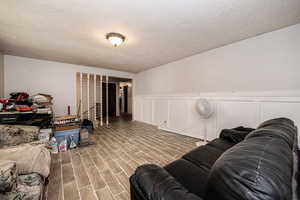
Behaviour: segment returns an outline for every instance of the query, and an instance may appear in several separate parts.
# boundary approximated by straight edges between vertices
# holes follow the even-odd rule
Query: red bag
[[[32,111],[32,108],[28,106],[16,106],[16,111],[24,112],[28,111]]]

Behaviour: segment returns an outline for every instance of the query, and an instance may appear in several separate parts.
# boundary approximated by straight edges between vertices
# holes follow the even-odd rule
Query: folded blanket
[[[30,143],[29,144],[25,144],[15,147],[0,149],[0,160],[8,160],[15,161],[18,172],[18,174],[21,174],[38,173],[44,177],[48,177],[50,170],[51,159],[49,150],[44,147],[46,146],[42,144],[38,144]]]
[[[238,143],[244,140],[245,137],[251,132],[256,129],[248,128],[240,126],[232,129],[223,129],[220,134],[220,138],[222,138],[234,143]]]

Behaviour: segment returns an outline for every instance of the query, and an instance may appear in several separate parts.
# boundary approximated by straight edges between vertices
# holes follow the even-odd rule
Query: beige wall
[[[3,98],[4,96],[4,56],[1,52],[0,54],[0,98]]]
[[[300,90],[300,84],[300,24],[276,31],[268,33],[216,49],[212,50],[171,63],[154,68],[137,74],[135,78],[135,95],[141,95],[190,94],[198,94],[202,92],[244,92],[249,91]]]

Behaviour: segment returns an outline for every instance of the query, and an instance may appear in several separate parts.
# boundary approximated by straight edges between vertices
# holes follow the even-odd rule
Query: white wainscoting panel
[[[187,100],[188,104],[188,110],[187,129],[183,132],[187,135],[193,137],[200,138],[204,138],[204,121],[199,115],[197,112],[196,107],[196,99],[190,99],[192,100]]]
[[[146,123],[152,124],[152,100],[150,99],[144,99],[142,102],[142,121]]]
[[[216,117],[214,117],[215,113],[213,114],[211,118],[207,119],[204,119],[200,117],[196,109],[196,104],[197,100],[196,98],[192,98],[192,99],[187,100],[189,106],[188,109],[188,124],[186,129],[183,134],[193,137],[203,139],[203,141],[206,137],[206,139],[211,140],[217,137],[215,129],[216,129]],[[216,107],[216,103],[212,100],[210,100],[211,103],[215,111]],[[205,137],[205,130],[207,136]]]
[[[143,98],[136,97],[134,100],[134,111],[133,115],[135,119],[139,121],[143,121],[142,118],[142,104]]]
[[[262,121],[264,121],[268,119],[273,118],[285,116],[286,117],[294,120],[296,124],[300,124],[300,101],[299,103],[293,102],[288,103],[286,102],[263,102],[262,104],[262,108],[261,117]],[[300,127],[299,125],[298,130]]]
[[[152,100],[154,101],[153,106],[154,104],[153,113],[153,125],[155,125],[163,128],[167,128],[168,116],[168,101],[166,100]]]
[[[187,127],[188,111],[188,105],[187,101],[183,100],[179,100],[174,99],[170,100],[169,101],[169,120],[167,123],[167,128],[172,131],[177,132],[184,132]]]
[[[252,127],[256,127],[260,122],[260,103],[258,102],[250,102],[228,101],[220,101],[218,104],[218,111],[217,109],[218,117],[218,125],[217,123],[218,130],[216,131],[220,132],[222,129],[239,126]]]
[[[212,140],[218,137],[221,130],[225,128],[232,128],[238,126],[243,126],[255,128],[262,122],[266,120],[278,117],[286,117],[292,119],[300,129],[300,102],[299,91],[294,96],[290,93],[273,93],[267,92],[265,96],[260,93],[248,95],[244,93],[240,95],[236,93],[220,94],[205,94],[186,96],[187,95],[167,96],[135,96],[135,106],[134,119],[157,126],[162,129],[173,132],[197,138],[204,139],[204,125],[206,124],[207,139]],[[200,98],[207,98],[212,104],[214,109],[214,113],[210,119],[202,119],[198,114],[196,110],[196,101]],[[292,96],[285,95],[287,94]]]
[[[298,127],[298,142],[300,145],[300,131],[299,133],[300,127],[300,102],[264,102],[262,107],[261,117],[262,121],[264,121],[268,119],[280,117],[284,116],[291,119],[295,122]]]

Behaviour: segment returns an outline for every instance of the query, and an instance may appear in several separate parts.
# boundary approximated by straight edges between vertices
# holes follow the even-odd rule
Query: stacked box
[[[74,141],[76,145],[79,145],[79,135],[80,129],[71,129],[69,130],[59,131],[55,131],[55,135],[54,133],[57,143],[59,144],[64,140],[66,139],[67,141],[68,148],[71,142],[71,137],[73,137],[73,141]]]
[[[82,145],[90,143],[89,142],[89,133],[87,129],[81,129],[80,132],[80,144]]]
[[[49,142],[50,138],[52,135],[52,129],[50,128],[46,128],[48,129],[40,129],[38,137],[39,139],[39,141],[44,142]]]
[[[81,123],[79,118],[77,116],[73,115],[70,115],[66,116],[56,117],[54,123],[56,129],[64,128],[62,129],[67,130],[66,127],[71,127],[68,129],[71,129],[75,127],[73,126],[80,127],[80,123]]]
[[[80,124],[81,124],[80,120],[77,116],[73,116],[69,115],[71,116],[66,116],[56,117],[54,122],[55,128],[55,132],[54,134],[58,144],[64,140],[65,138],[67,141],[68,146],[70,145],[71,139],[73,136],[73,140],[76,144],[77,145],[79,144],[79,140]]]

